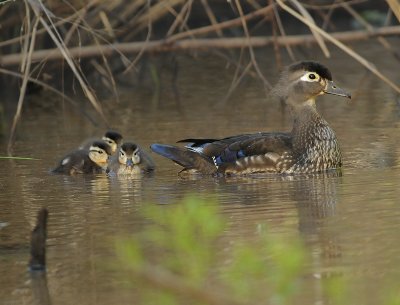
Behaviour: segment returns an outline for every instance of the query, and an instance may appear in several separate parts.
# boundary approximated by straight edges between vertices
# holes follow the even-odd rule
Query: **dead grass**
[[[272,45],[275,51],[276,61],[280,66],[283,46],[292,60],[296,59],[294,48],[298,45],[309,43],[317,43],[325,57],[330,57],[330,50],[326,43],[327,40],[340,49],[352,59],[360,63],[396,91],[400,93],[400,87],[386,76],[373,64],[344,43],[361,39],[371,39],[381,44],[384,51],[399,58],[398,52],[383,36],[400,34],[400,26],[390,26],[386,24],[378,29],[374,27],[357,12],[358,5],[373,4],[373,0],[353,0],[349,1],[335,0],[329,5],[324,1],[271,0],[267,1],[255,0],[197,0],[113,0],[107,1],[93,0],[86,3],[81,1],[50,1],[27,0],[23,1],[7,1],[0,3],[0,18],[10,17],[2,25],[3,33],[20,33],[16,36],[3,34],[0,44],[0,63],[3,67],[0,72],[22,78],[17,110],[11,127],[9,147],[11,153],[16,127],[19,121],[28,82],[35,80],[47,88],[51,87],[51,82],[47,83],[40,79],[40,72],[45,63],[51,61],[63,61],[67,63],[66,70],[73,74],[90,104],[107,126],[107,119],[102,106],[87,79],[87,73],[98,73],[108,89],[118,98],[115,73],[138,71],[137,66],[145,52],[173,52],[179,50],[207,50],[225,58],[236,67],[227,99],[245,76],[255,77],[262,81],[267,92],[271,87],[267,77],[259,66],[254,49],[258,47]],[[332,13],[339,11],[348,13],[349,17],[358,21],[366,29],[339,33],[325,30],[335,28],[335,22],[331,19]],[[311,34],[300,36],[286,35],[288,13],[309,27]],[[400,21],[400,5],[398,0],[386,0],[388,17],[391,13]],[[272,36],[252,34],[262,26],[272,29]],[[233,48],[241,48],[239,60],[228,51]],[[235,37],[227,33],[231,30],[244,33]],[[115,69],[115,61],[123,65],[124,69]],[[46,65],[50,75],[52,65]],[[85,61],[85,73],[81,68]],[[25,14],[19,13],[23,7]]]

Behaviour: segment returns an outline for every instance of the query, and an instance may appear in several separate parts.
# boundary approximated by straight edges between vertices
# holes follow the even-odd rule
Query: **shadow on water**
[[[48,213],[47,209],[43,208],[38,212],[36,225],[31,234],[31,250],[30,248],[31,257],[29,263],[29,268],[33,298],[33,304],[42,305],[50,305],[51,301],[48,287],[47,283],[46,262],[46,250],[47,228],[47,223]]]

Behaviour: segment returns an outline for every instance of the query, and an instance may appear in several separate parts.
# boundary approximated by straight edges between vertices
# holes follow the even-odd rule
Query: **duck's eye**
[[[100,154],[103,154],[103,151],[96,151]]]
[[[311,73],[308,75],[308,78],[311,80],[315,80],[317,77],[315,74]]]

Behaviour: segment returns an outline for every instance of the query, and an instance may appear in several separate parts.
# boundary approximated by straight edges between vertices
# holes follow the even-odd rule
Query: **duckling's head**
[[[106,142],[111,148],[112,150],[112,154],[116,152],[117,148],[122,142],[123,138],[121,134],[115,131],[109,130],[103,135],[102,140]]]
[[[310,61],[302,61],[291,65],[282,72],[280,79],[273,90],[273,94],[286,101],[293,106],[306,103],[314,103],[317,96],[325,94],[331,94],[351,98],[351,95],[335,85],[332,79],[331,72],[324,66],[318,62]]]
[[[120,147],[118,159],[120,164],[125,165],[129,167],[133,167],[135,165],[140,163],[141,159],[140,160],[139,148],[136,144],[127,142],[127,143],[122,144],[122,146]]]
[[[101,167],[106,167],[107,165],[108,158],[112,153],[111,147],[106,142],[102,141],[94,141],[91,145],[89,149],[89,158],[95,163]]]

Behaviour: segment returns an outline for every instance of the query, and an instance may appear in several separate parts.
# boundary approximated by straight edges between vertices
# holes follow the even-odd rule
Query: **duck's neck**
[[[311,147],[318,146],[319,142],[336,140],[335,132],[331,129],[327,123],[317,111],[314,99],[311,99],[300,105],[294,104],[291,108],[294,121],[292,130],[293,142],[293,149],[298,152],[303,152]]]

